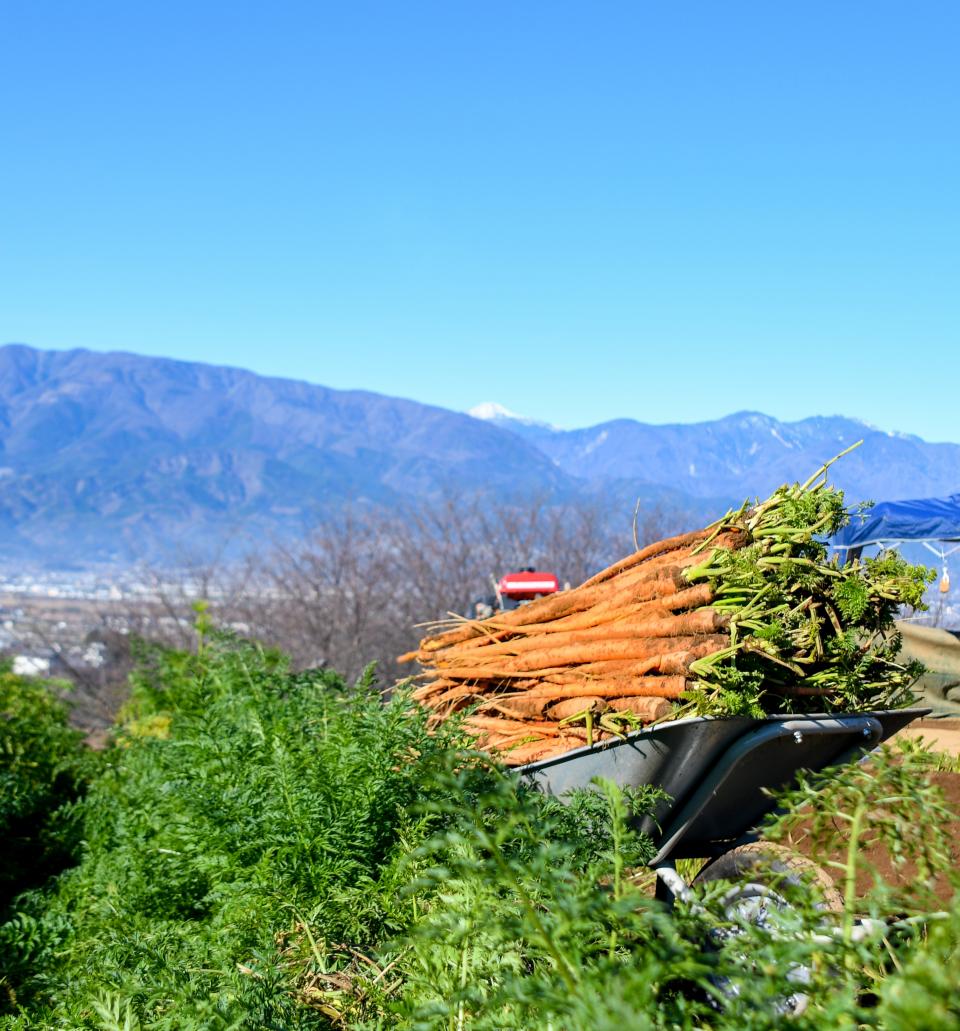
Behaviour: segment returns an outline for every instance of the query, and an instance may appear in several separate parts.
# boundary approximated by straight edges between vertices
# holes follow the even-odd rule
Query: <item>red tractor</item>
[[[494,595],[475,601],[474,617],[478,619],[489,619],[495,612],[510,610],[539,597],[557,592],[562,588],[556,574],[538,571],[528,567],[517,572],[505,574],[494,585]]]

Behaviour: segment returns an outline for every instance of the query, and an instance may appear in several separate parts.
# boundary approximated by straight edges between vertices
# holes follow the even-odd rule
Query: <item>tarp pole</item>
[[[860,559],[863,549],[863,545],[852,547],[847,549],[845,565],[850,565]]]

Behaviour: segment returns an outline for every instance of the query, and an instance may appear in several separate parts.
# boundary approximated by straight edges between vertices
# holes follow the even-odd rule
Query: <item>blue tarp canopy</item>
[[[960,492],[947,497],[885,502],[878,503],[861,517],[855,515],[849,524],[830,541],[833,547],[844,550],[872,544],[911,541],[960,541]]]

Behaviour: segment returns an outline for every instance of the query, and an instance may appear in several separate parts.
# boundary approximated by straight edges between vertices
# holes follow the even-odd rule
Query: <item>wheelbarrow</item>
[[[780,916],[792,904],[783,893],[787,885],[802,891],[816,883],[819,897],[813,901],[815,909],[841,910],[844,902],[826,872],[811,861],[781,846],[758,842],[757,824],[777,806],[771,793],[789,787],[802,769],[814,772],[858,759],[930,709],[902,709],[851,714],[771,716],[763,719],[697,717],[661,723],[624,736],[521,767],[518,772],[544,792],[561,797],[575,788],[587,788],[595,777],[605,777],[624,787],[659,786],[667,796],[651,813],[637,820],[638,829],[652,837],[657,852],[648,865],[656,872],[656,898],[672,906],[678,899],[703,912],[690,887],[676,870],[678,858],[704,858],[708,860],[693,882],[732,881],[722,900],[724,914],[734,927],[745,922],[776,931]],[[795,1016],[807,1008],[811,970],[796,964],[786,974],[797,990],[775,1001],[776,1013]],[[852,932],[856,940],[883,933],[884,922],[862,918]],[[731,999],[739,995],[739,985],[723,977],[714,981],[722,996]],[[710,933],[718,940],[738,935],[736,930]],[[816,937],[827,943],[838,931]]]
[[[747,717],[718,718],[696,717],[661,723],[624,736],[523,766],[517,771],[544,792],[560,797],[577,788],[587,788],[596,776],[607,778],[623,787],[658,786],[668,796],[651,813],[638,820],[638,829],[651,837],[657,850],[649,865],[657,873],[657,897],[671,904],[677,898],[690,899],[689,887],[675,870],[678,858],[709,859],[696,881],[748,877],[752,882],[763,879],[760,848],[750,845],[758,840],[757,825],[777,805],[770,793],[790,787],[801,769],[814,772],[859,758],[929,709],[900,709],[851,714],[770,716],[759,720]],[[774,863],[773,877],[782,876],[787,866],[805,866],[821,884],[831,885],[826,873],[792,852]],[[768,854],[788,851],[765,845]]]

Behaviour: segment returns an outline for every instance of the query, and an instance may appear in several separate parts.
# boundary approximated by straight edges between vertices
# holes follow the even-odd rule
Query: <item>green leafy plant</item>
[[[330,672],[292,673],[281,655],[206,629],[197,655],[157,649],[144,652],[132,700],[115,732],[118,743],[73,811],[84,843],[75,865],[18,898],[0,929],[0,1029],[180,1030],[253,1028],[480,1029],[783,1028],[786,1000],[799,993],[795,972],[805,970],[806,1011],[789,1018],[795,1029],[950,1027],[959,915],[921,894],[895,896],[878,884],[848,896],[848,910],[832,916],[802,894],[770,925],[742,919],[722,883],[706,885],[671,912],[653,898],[646,863],[652,843],[636,831],[636,818],[658,803],[656,790],[625,791],[606,781],[563,802],[541,794],[466,746],[454,722],[434,730],[401,690],[385,703],[368,676],[352,689]],[[815,835],[840,884],[857,884],[863,857],[851,843],[886,840],[930,876],[943,876],[947,857],[929,825],[951,817],[922,779],[931,763],[881,755],[873,763],[806,780],[785,798],[778,833]]]
[[[7,668],[0,668],[0,917],[14,895],[43,881],[70,863],[78,853],[80,839],[76,804],[93,772],[98,760],[82,746],[82,734],[68,726],[68,708],[59,695],[67,686],[15,675]]]
[[[714,536],[730,531],[740,533],[747,544],[737,549],[702,547],[704,562],[685,571],[689,583],[709,583],[716,598],[711,605],[728,619],[729,646],[691,663],[690,670],[697,680],[685,696],[688,710],[697,714],[762,716],[765,712],[848,711],[890,707],[910,702],[910,688],[924,671],[920,663],[899,661],[901,640],[894,623],[902,608],[923,609],[924,591],[936,574],[926,567],[911,565],[894,551],[844,565],[827,557],[826,540],[850,520],[842,492],[827,483],[828,463],[806,483],[782,486],[763,502],[731,511],[715,525]]]
[[[290,958],[276,938],[307,924],[324,940],[363,948],[398,929],[405,916],[393,903],[396,858],[424,837],[426,817],[414,814],[411,805],[438,792],[432,772],[445,759],[449,736],[428,734],[423,715],[403,700],[386,707],[368,679],[349,692],[338,676],[327,672],[290,673],[280,655],[206,631],[199,654],[148,650],[109,761],[79,808],[85,845],[82,863],[59,878],[52,891],[21,898],[17,914],[0,928],[0,964],[19,1007],[40,1026],[55,1020],[82,1027],[98,1027],[95,1000],[152,1028],[258,1026],[325,1026],[319,1013],[299,1004],[286,973]],[[158,720],[163,733],[143,732]]]

